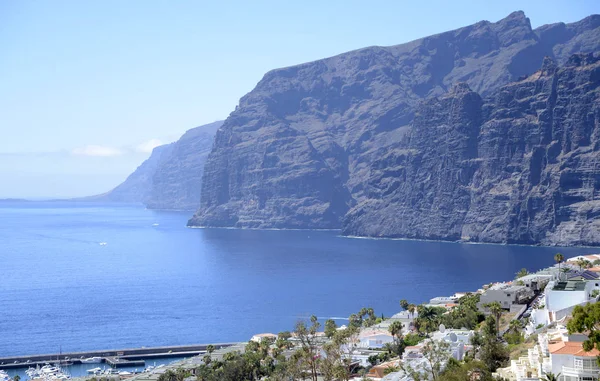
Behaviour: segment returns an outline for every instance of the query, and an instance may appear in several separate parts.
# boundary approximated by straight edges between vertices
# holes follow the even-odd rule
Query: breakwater
[[[158,357],[177,357],[192,356],[204,353],[210,344],[198,344],[194,345],[132,348],[125,349],[103,350],[52,354],[0,357],[0,369],[11,369],[40,366],[49,363],[60,363],[71,362],[75,364],[80,363],[82,359],[93,357],[102,357],[102,362],[114,367],[137,366],[143,364],[143,359]],[[235,343],[219,343],[211,345],[218,349],[234,345]]]

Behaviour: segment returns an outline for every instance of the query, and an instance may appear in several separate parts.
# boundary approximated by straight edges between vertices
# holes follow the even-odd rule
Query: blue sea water
[[[391,315],[399,310],[398,301],[403,298],[418,304],[435,296],[475,290],[485,283],[511,279],[521,267],[533,270],[553,264],[553,254],[560,250],[566,257],[594,251],[589,249],[464,244],[420,241],[355,239],[340,237],[338,231],[270,231],[223,229],[191,229],[185,227],[189,213],[153,211],[141,207],[58,202],[5,202],[0,205],[0,356],[71,351],[248,340],[255,333],[291,330],[296,321],[314,314],[322,318],[345,317],[365,306],[373,307],[378,314]]]

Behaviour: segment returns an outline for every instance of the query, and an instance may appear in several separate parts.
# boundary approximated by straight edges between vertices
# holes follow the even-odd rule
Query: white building
[[[521,284],[535,292],[542,290],[549,282],[549,281],[553,279],[553,275],[548,274],[544,273],[535,273],[533,274],[529,274],[516,280],[516,284]]]
[[[382,348],[387,343],[392,343],[394,340],[393,336],[387,331],[381,330],[365,330],[361,332],[358,338],[359,339],[358,348]]]
[[[534,296],[534,292],[530,289],[526,287],[509,283],[497,283],[488,288],[481,296],[478,306],[481,310],[485,310],[485,305],[494,302],[498,302],[504,310],[505,309],[510,310],[512,306],[525,304]]]
[[[568,341],[554,342],[549,344],[549,349],[552,367],[552,373],[557,374],[561,374],[559,381],[596,381],[599,379],[600,369],[598,366],[596,358],[600,353],[597,349],[587,352],[583,351],[582,342]]]
[[[403,332],[406,333],[410,332],[410,329],[414,321],[418,316],[418,312],[415,310],[412,314],[408,311],[402,311],[393,315],[390,319],[387,319],[379,325],[383,328],[387,328],[392,323],[395,321],[400,321],[403,325]]]
[[[531,315],[531,323],[528,329],[528,333],[533,333],[538,325],[547,325],[555,322],[559,322],[571,314],[576,305],[584,305],[589,302],[596,301],[595,290],[600,290],[600,280],[570,280],[568,281],[551,281],[547,286],[538,308],[532,310]]]
[[[262,334],[257,334],[253,336],[252,335],[251,341],[253,341],[259,343],[264,339],[264,338],[273,340],[274,342],[277,338],[277,335],[272,333],[260,333]]]

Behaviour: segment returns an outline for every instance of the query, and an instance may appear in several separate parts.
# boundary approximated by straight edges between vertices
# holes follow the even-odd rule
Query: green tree
[[[306,372],[312,381],[317,381],[320,357],[316,334],[320,326],[317,317],[313,315],[310,319],[311,326],[307,326],[305,322],[301,321],[296,324],[295,333],[300,345],[300,349],[297,352],[301,361],[300,362],[305,365]]]
[[[567,328],[570,334],[577,333],[585,333],[589,338],[583,342],[583,347],[585,351],[590,351],[595,348],[600,350],[600,302],[592,303],[583,306],[576,306],[573,311],[571,320],[567,324]],[[599,366],[600,364],[600,358],[597,358]]]
[[[423,305],[419,305],[417,308],[418,316],[415,320],[415,325],[420,332],[429,333],[435,331],[438,327],[440,323],[440,316],[447,311],[442,307],[432,307]]]
[[[436,381],[438,380],[443,369],[443,367],[450,357],[449,344],[444,341],[429,340],[422,348],[422,354],[424,361],[415,366],[408,364],[403,364],[403,370],[410,375],[414,381],[420,381],[431,380]]]
[[[409,304],[407,300],[405,299],[401,299],[399,303],[400,303],[401,308],[404,310],[408,310]]]
[[[20,379],[21,379],[19,375],[15,375],[12,379],[14,380],[12,381],[20,381]]]
[[[183,381],[183,379],[190,376],[190,375],[191,374],[183,369],[172,370],[170,369],[165,372],[159,376],[158,381]]]
[[[542,379],[540,380],[545,381],[559,381],[561,373],[555,374],[551,372],[547,372],[549,373],[544,373],[544,375]]]
[[[213,353],[215,349],[214,344],[213,346],[212,344],[207,346],[206,351],[208,354],[212,354]]]
[[[523,268],[517,272],[516,275],[516,279],[523,277],[529,274],[526,268]]]
[[[409,304],[407,308],[407,310],[411,316],[412,317],[414,317],[414,314],[416,310],[416,306],[413,304]]]
[[[503,310],[499,302],[495,301],[497,302],[493,302],[485,304],[484,303],[484,307],[488,309],[490,313],[494,316],[495,320],[496,328],[496,332],[499,333],[499,330],[500,318]]]
[[[498,379],[494,379],[486,367],[481,361],[473,360],[462,363],[450,358],[446,367],[440,378],[440,381],[463,381],[468,380],[491,381],[501,381]]]
[[[590,268],[593,266],[592,263],[584,258],[579,258],[577,261],[577,265],[579,266],[580,270],[582,270]]]
[[[332,338],[335,334],[337,332],[337,328],[338,328],[336,323],[333,319],[329,319],[325,321],[325,325],[324,332],[327,338]]]
[[[555,261],[558,265],[559,272],[560,274],[561,264],[564,260],[564,258],[563,254],[559,253],[557,253],[554,255],[554,259]]]
[[[363,316],[363,324],[365,327],[369,327],[374,325],[376,323],[377,317],[375,314],[374,309],[369,307],[369,308],[364,309],[365,314]]]
[[[520,332],[520,331],[523,327],[523,325],[520,320],[516,319],[514,319],[510,321],[509,325],[509,329],[514,332]]]
[[[402,330],[404,326],[400,321],[393,321],[388,328],[390,333],[394,338],[394,343],[393,350],[396,356],[401,356],[404,351],[405,347],[403,337]]]
[[[486,366],[490,372],[495,372],[500,367],[505,366],[509,359],[509,355],[507,347],[502,343],[498,337],[497,323],[495,317],[491,315],[485,319],[482,331],[482,336],[476,339],[480,345],[478,349],[480,359]]]
[[[321,360],[319,364],[319,369],[322,376],[325,381],[342,380],[349,380],[355,370],[355,366],[352,362],[352,354],[356,347],[356,338],[360,329],[353,327],[348,328],[336,332],[329,342],[325,343],[322,347],[325,355]]]

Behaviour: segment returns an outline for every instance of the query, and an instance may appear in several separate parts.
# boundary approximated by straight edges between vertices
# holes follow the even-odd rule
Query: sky
[[[481,20],[496,21],[517,10],[523,10],[530,19],[533,27],[556,22],[573,22],[600,11],[600,0],[406,1],[399,0],[341,1],[247,1],[71,0],[1,0],[0,8],[0,197],[44,198],[85,196],[107,191],[122,181],[147,157],[154,146],[176,140],[186,129],[226,118],[242,96],[251,90],[268,70],[315,60],[371,45],[389,46],[468,25]]]

